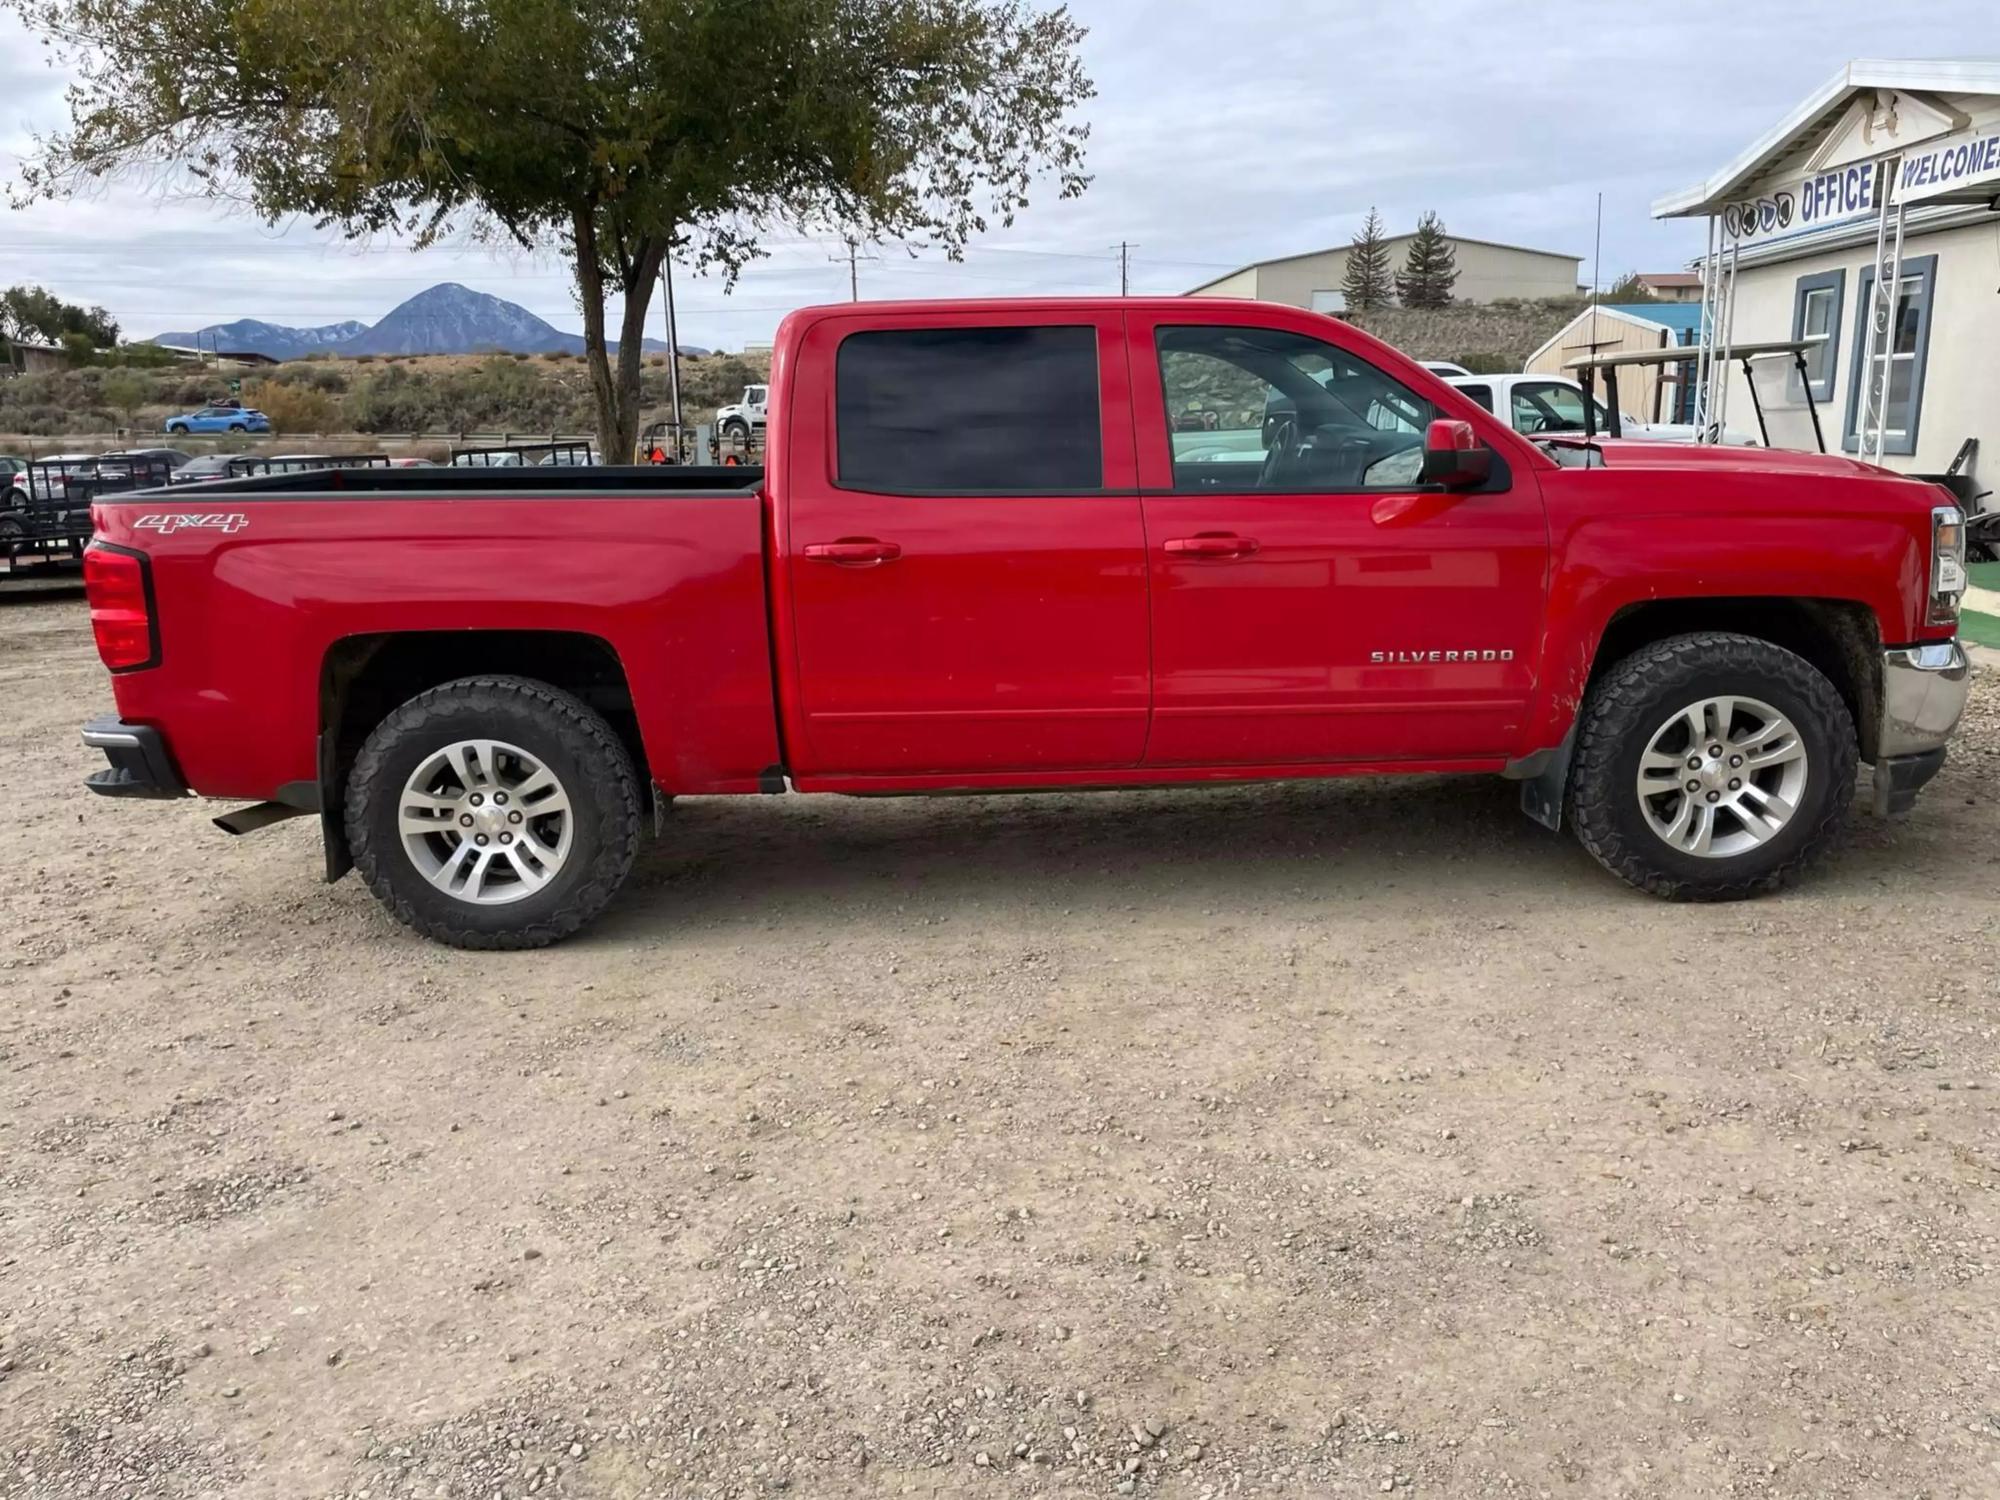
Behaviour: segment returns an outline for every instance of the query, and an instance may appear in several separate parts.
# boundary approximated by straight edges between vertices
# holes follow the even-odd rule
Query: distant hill
[[[157,334],[153,342],[262,353],[284,361],[321,351],[342,356],[497,353],[583,353],[584,337],[562,331],[517,304],[455,283],[441,283],[409,298],[373,325],[349,321],[318,328],[295,328],[246,319],[189,332]],[[645,339],[646,351],[665,353],[665,340]],[[682,354],[695,355],[706,351],[682,345]]]
[[[285,360],[336,347],[367,331],[366,323],[350,320],[313,328],[288,327],[253,319],[242,319],[189,332],[167,332],[155,336],[152,343],[233,352],[254,352]]]

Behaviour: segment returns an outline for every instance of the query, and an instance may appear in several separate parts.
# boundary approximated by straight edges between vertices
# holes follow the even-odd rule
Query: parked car
[[[271,425],[267,416],[254,408],[210,404],[195,411],[170,417],[163,428],[167,433],[183,435],[206,433],[270,433]]]
[[[234,454],[208,454],[192,458],[174,470],[169,481],[175,485],[211,482],[228,476],[228,469]]]
[[[748,445],[753,435],[761,437],[765,430],[769,401],[769,385],[757,384],[746,386],[739,402],[718,408],[715,419],[717,431],[725,441]]]
[[[176,473],[190,461],[190,455],[181,450],[162,447],[115,450],[102,456],[107,459],[132,459],[164,464],[171,473]]]
[[[1521,782],[1524,811],[1550,828],[1569,826],[1607,870],[1663,898],[1738,899],[1792,881],[1841,831],[1865,760],[1878,813],[1907,807],[1942,764],[1969,687],[1955,622],[1965,581],[1963,515],[1944,487],[1836,456],[1522,434],[1355,327],[1275,304],[1200,298],[846,304],[791,314],[776,337],[787,411],[769,469],[349,470],[332,496],[321,474],[278,475],[203,494],[101,499],[86,575],[93,628],[119,710],[83,732],[110,760],[88,783],[105,796],[243,798],[256,804],[217,820],[239,834],[298,813],[320,816],[329,878],[355,867],[396,918],[440,942],[480,948],[541,946],[590,922],[625,881],[651,807],[680,794],[893,794],[1113,788],[1393,773],[1488,772]],[[1235,426],[1259,461],[1188,460],[1177,445]],[[1176,432],[1169,417],[1208,401],[1217,431]]]

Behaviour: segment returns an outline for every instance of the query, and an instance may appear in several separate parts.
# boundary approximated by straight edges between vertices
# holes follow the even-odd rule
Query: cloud
[[[990,232],[960,265],[875,246],[858,268],[864,297],[929,297],[1116,292],[1121,241],[1128,244],[1134,291],[1178,292],[1248,261],[1345,242],[1372,205],[1395,232],[1435,208],[1455,232],[1591,256],[1597,193],[1604,194],[1602,276],[1678,266],[1699,250],[1699,225],[1650,220],[1651,200],[1712,173],[1851,57],[1876,51],[1880,9],[1851,0],[1696,1],[1644,14],[1623,7],[1586,24],[1544,24],[1455,0],[1405,0],[1379,7],[1304,0],[1237,0],[1231,5],[1072,0],[1071,10],[1091,28],[1085,57],[1100,94],[1090,105],[1092,188],[1079,200],[1034,202],[1011,230]],[[429,284],[452,279],[514,300],[567,330],[582,326],[562,259],[459,243],[415,254],[393,240],[353,246],[307,224],[265,225],[238,209],[120,183],[86,199],[0,213],[0,283],[41,282],[73,300],[103,304],[135,335],[249,316],[298,325],[376,317]],[[676,283],[683,341],[728,347],[766,338],[788,308],[847,297],[848,267],[838,241],[784,233],[728,296],[718,282],[684,276]],[[9,175],[34,136],[64,122],[63,79],[11,16],[0,23],[0,170]],[[1912,0],[1896,10],[1902,36],[1953,39],[1989,34],[1991,0]]]

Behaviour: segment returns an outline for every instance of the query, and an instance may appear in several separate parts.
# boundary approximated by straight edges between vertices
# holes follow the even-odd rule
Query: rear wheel
[[[172,422],[167,425],[166,431],[170,434],[186,436],[192,431],[186,423]]]
[[[571,694],[525,677],[466,678],[428,691],[397,708],[370,735],[354,765],[346,797],[347,830],[356,866],[379,899],[405,924],[438,941],[470,949],[543,947],[580,929],[606,907],[630,870],[640,829],[639,781],[626,750],[604,719]]]
[[[1706,633],[1670,638],[1643,649],[1612,668],[1593,689],[1586,706],[1569,786],[1569,815],[1581,842],[1606,868],[1640,889],[1672,899],[1732,900],[1781,887],[1796,878],[1832,841],[1851,806],[1858,749],[1852,717],[1831,682],[1806,660],[1769,642],[1734,634]]]
[[[247,433],[248,429],[246,425],[241,423],[230,423],[228,429],[229,432],[238,434]]]

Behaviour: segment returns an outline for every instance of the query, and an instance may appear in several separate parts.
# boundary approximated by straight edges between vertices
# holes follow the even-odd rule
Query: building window
[[[1861,272],[1852,350],[1852,368],[1846,411],[1844,449],[1858,452],[1866,408],[1866,392],[1871,373],[1885,380],[1887,416],[1883,454],[1910,455],[1916,451],[1937,261],[1936,254],[1903,261],[1888,351],[1876,350],[1874,372],[1864,368],[1876,271],[1870,266]]]
[[[1796,283],[1792,339],[1818,341],[1805,352],[1806,386],[1815,402],[1830,402],[1834,390],[1845,283],[1845,270],[1836,270],[1799,278]],[[1790,398],[1801,401],[1805,393],[1795,369],[1787,385]]]

